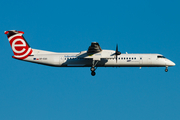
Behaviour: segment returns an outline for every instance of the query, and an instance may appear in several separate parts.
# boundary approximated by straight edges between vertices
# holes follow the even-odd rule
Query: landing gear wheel
[[[165,72],[168,72],[168,66],[166,66]]]
[[[91,73],[92,76],[95,76],[96,73],[93,71]]]

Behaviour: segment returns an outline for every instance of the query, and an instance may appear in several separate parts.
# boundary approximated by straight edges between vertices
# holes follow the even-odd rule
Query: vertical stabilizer
[[[7,31],[3,32],[7,35],[9,41],[14,54],[13,58],[20,59],[24,59],[28,57],[28,56],[32,54],[32,50],[26,41],[23,36],[24,32],[20,31],[12,30]]]

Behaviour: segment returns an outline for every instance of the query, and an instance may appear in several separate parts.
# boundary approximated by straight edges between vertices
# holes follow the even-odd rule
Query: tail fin
[[[4,32],[7,36],[11,46],[14,54],[13,58],[20,59],[21,59],[21,60],[26,58],[30,55],[32,54],[32,50],[26,41],[23,36],[24,32],[20,31],[12,30],[8,30],[10,31],[6,31]]]

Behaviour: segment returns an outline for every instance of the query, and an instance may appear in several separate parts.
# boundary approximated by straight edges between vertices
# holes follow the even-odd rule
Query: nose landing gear
[[[168,72],[168,66],[166,66],[165,72]]]

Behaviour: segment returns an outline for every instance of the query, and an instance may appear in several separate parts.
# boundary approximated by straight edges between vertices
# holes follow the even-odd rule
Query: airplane
[[[51,66],[62,67],[90,67],[92,77],[96,75],[95,70],[99,67],[151,67],[166,67],[164,72],[168,72],[168,67],[173,66],[175,66],[175,63],[161,55],[162,54],[127,54],[129,53],[123,54],[118,51],[118,45],[116,45],[116,50],[102,50],[98,42],[92,42],[87,51],[83,51],[75,53],[59,53],[41,50],[31,48],[23,36],[24,32],[20,31],[13,30],[9,30],[4,32],[7,36],[11,46],[14,54],[13,58],[20,60]]]

